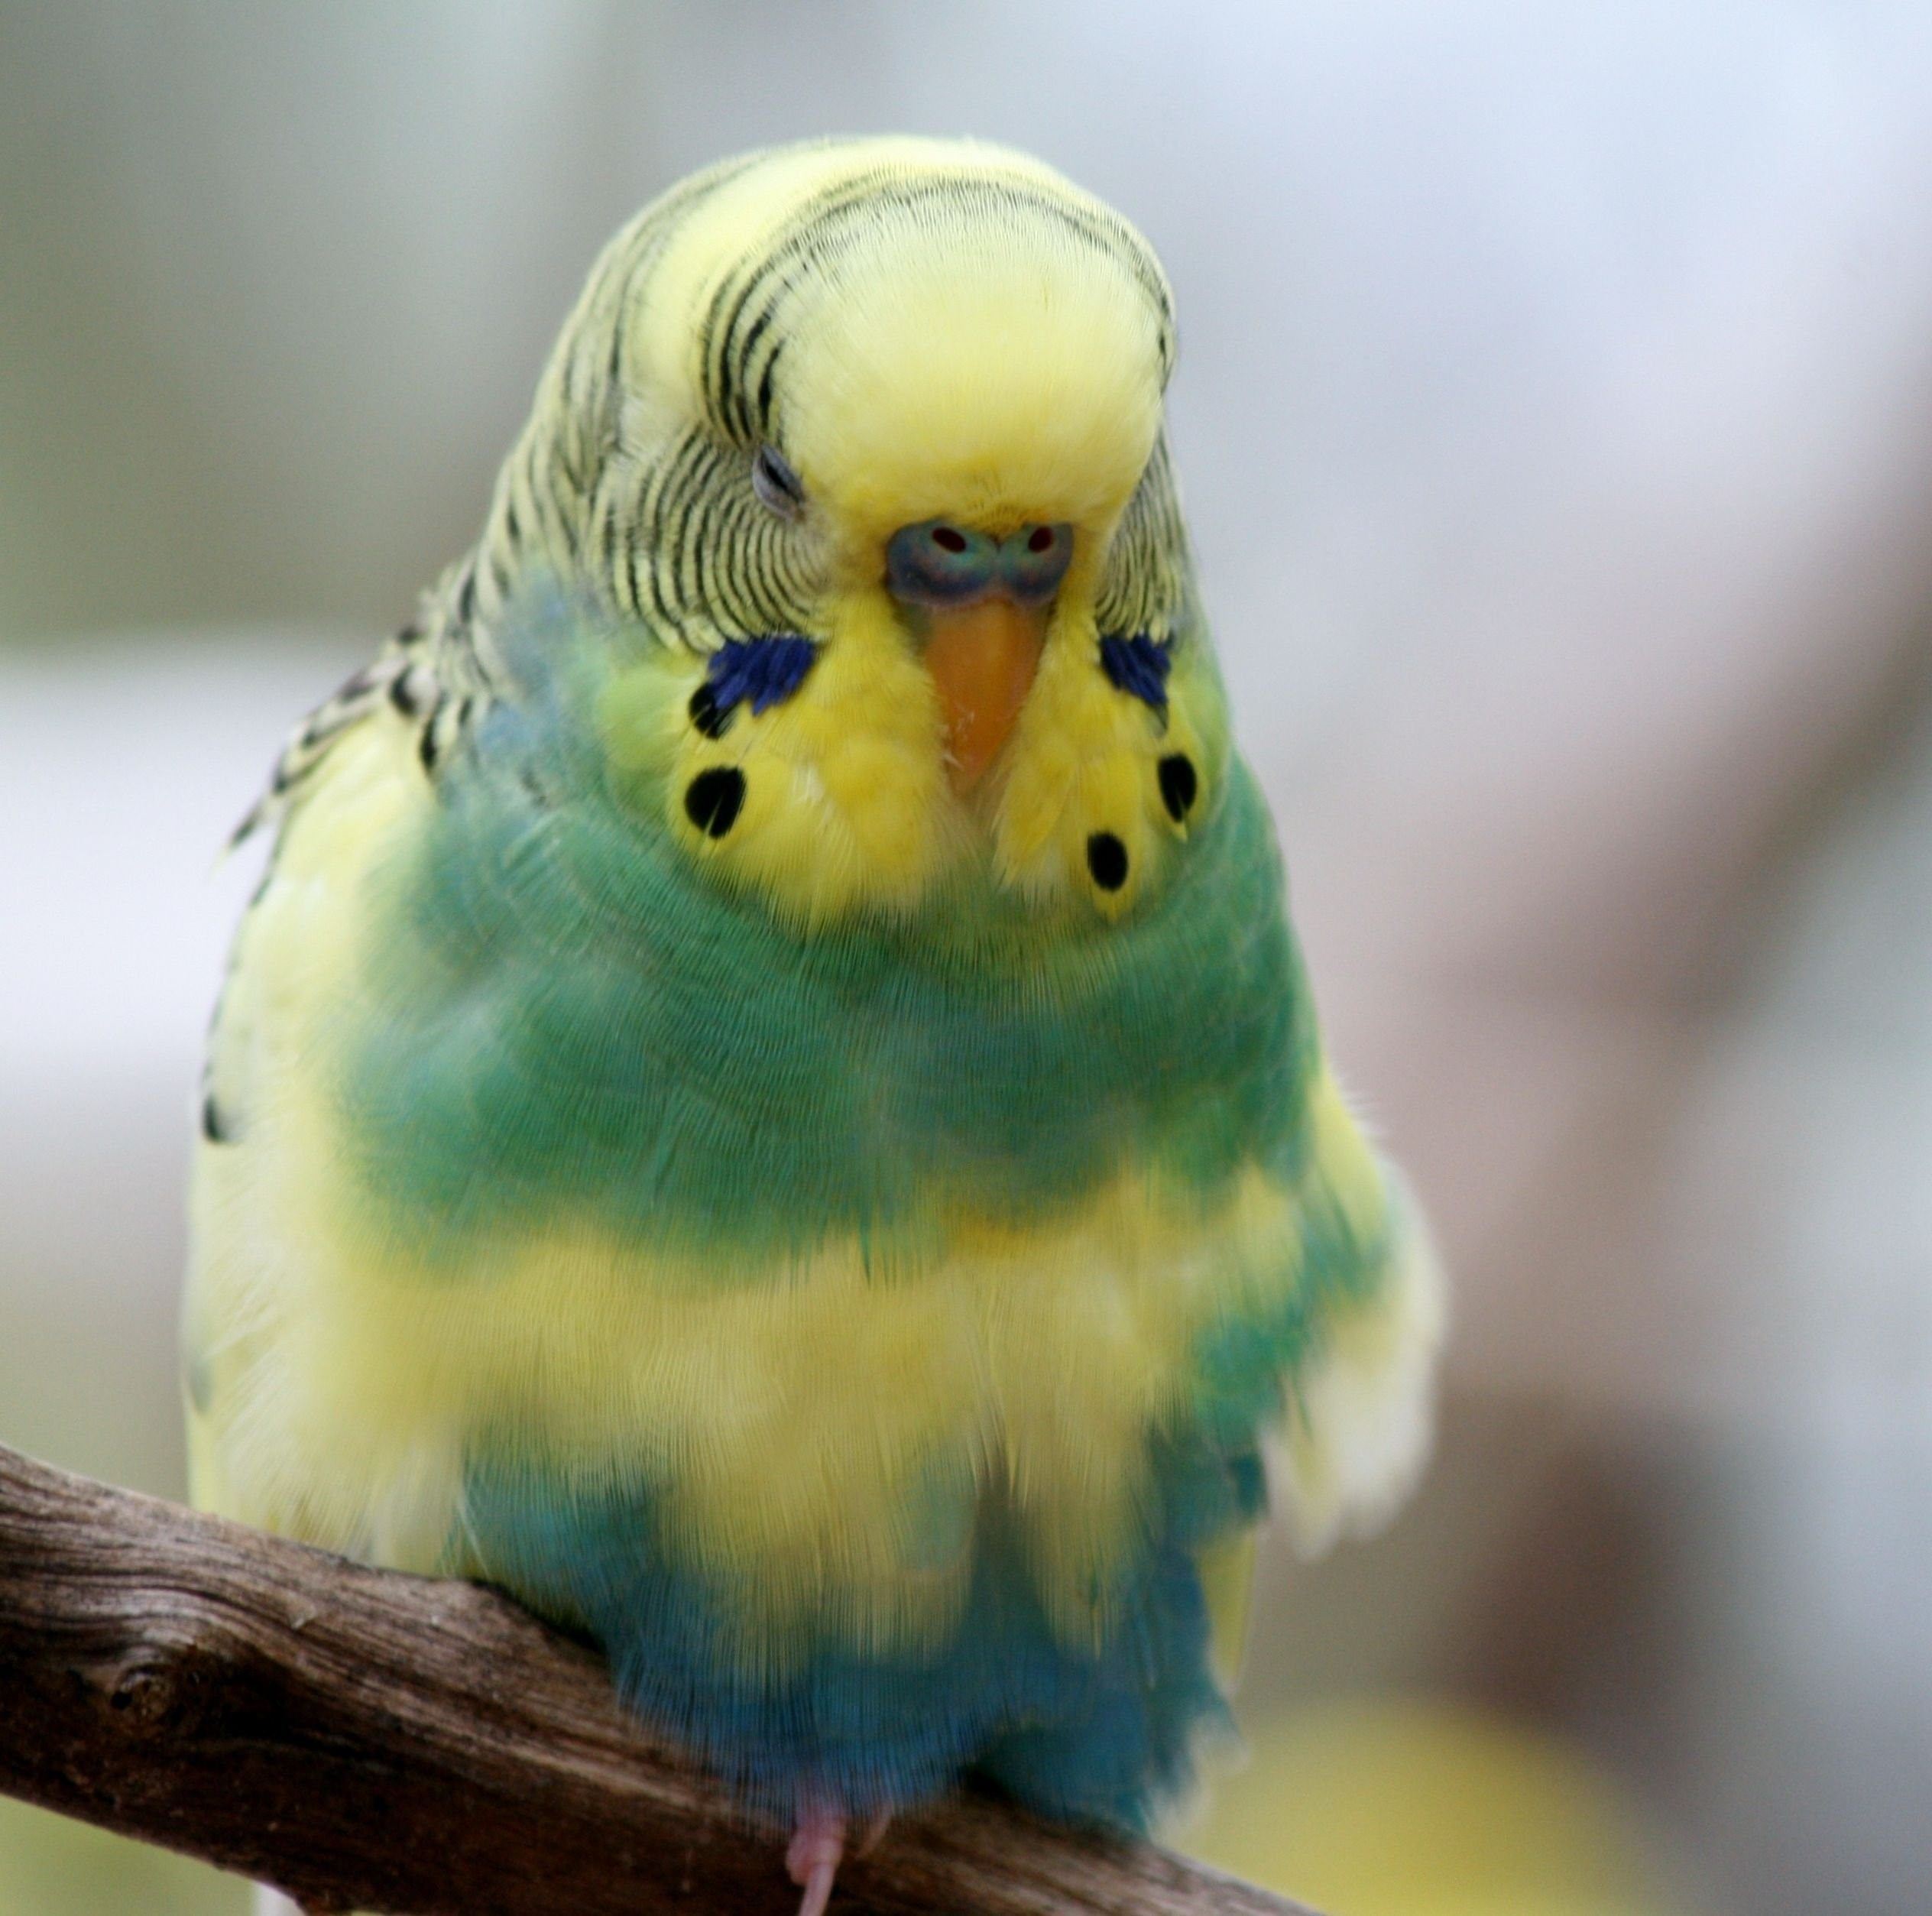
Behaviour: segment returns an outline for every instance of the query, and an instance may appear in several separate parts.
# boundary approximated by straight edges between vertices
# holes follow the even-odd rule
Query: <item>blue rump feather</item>
[[[487,1574],[544,1612],[575,1619],[605,1649],[621,1694],[643,1720],[705,1759],[755,1811],[785,1820],[806,1800],[833,1800],[857,1816],[931,1797],[972,1772],[1045,1815],[1138,1833],[1191,1782],[1198,1733],[1227,1723],[1227,1710],[1209,1666],[1209,1617],[1194,1553],[1201,1543],[1255,1519],[1264,1496],[1258,1460],[1246,1449],[1231,1454],[1201,1438],[1159,1439],[1154,1454],[1159,1524],[1111,1591],[1104,1640],[1074,1643],[1055,1631],[1037,1600],[1011,1519],[990,1499],[981,1507],[964,1610],[951,1636],[925,1653],[868,1654],[826,1640],[774,1675],[748,1669],[728,1639],[732,1595],[666,1559],[646,1489],[572,1487],[517,1457],[511,1443],[471,1467],[465,1512]]]

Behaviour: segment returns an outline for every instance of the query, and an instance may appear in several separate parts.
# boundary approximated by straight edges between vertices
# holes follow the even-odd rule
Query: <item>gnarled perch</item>
[[[710,1782],[622,1716],[597,1658],[488,1589],[378,1571],[51,1468],[0,1447],[0,1790],[276,1885],[311,1906],[443,1916],[632,1916],[711,1911],[789,1916],[796,1906],[775,1841],[750,1837]],[[1149,1846],[1071,1834],[987,1801],[969,1800],[898,1824],[872,1856],[848,1864],[834,1908],[903,1916],[1308,1916],[1295,1905]]]

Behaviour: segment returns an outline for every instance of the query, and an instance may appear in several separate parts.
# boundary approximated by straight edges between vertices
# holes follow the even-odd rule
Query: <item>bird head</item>
[[[606,249],[553,361],[534,418],[500,486],[495,522],[530,531],[659,642],[644,669],[703,673],[683,704],[697,724],[679,768],[724,799],[685,809],[699,851],[723,856],[807,909],[916,897],[972,837],[962,820],[989,828],[1006,881],[1034,894],[1055,888],[1039,854],[1122,726],[1165,729],[1167,708],[1104,678],[1103,640],[1165,648],[1182,619],[1188,566],[1162,443],[1163,394],[1175,352],[1170,292],[1152,250],[1126,222],[1036,160],[969,142],[889,140],[820,143],[725,163],[650,207]],[[1096,883],[1110,909],[1127,902],[1104,854]],[[1056,658],[1074,663],[1090,684],[1053,686]],[[1124,848],[1146,834],[1105,827]]]
[[[1172,347],[1165,284],[1150,255],[1129,230],[1050,179],[1015,170],[1013,161],[952,158],[938,177],[907,182],[867,197],[861,231],[782,300],[787,342],[779,357],[760,455],[795,474],[804,510],[822,515],[831,592],[847,598],[882,594],[932,677],[945,724],[948,766],[961,789],[976,786],[1007,741],[1031,687],[1049,627],[1062,606],[1091,614],[1111,537],[1152,456]]]

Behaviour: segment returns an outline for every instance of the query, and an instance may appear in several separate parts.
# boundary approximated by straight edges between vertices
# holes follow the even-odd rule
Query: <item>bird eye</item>
[[[751,482],[755,495],[767,508],[780,517],[795,518],[802,511],[806,500],[803,486],[796,472],[775,448],[767,443],[760,446],[751,463]]]

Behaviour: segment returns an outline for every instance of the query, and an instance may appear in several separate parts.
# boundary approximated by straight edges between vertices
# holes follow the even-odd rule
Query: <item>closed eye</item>
[[[805,507],[806,496],[802,481],[783,456],[770,444],[763,444],[754,456],[751,469],[752,488],[762,504],[779,517],[789,519],[798,517]]]

